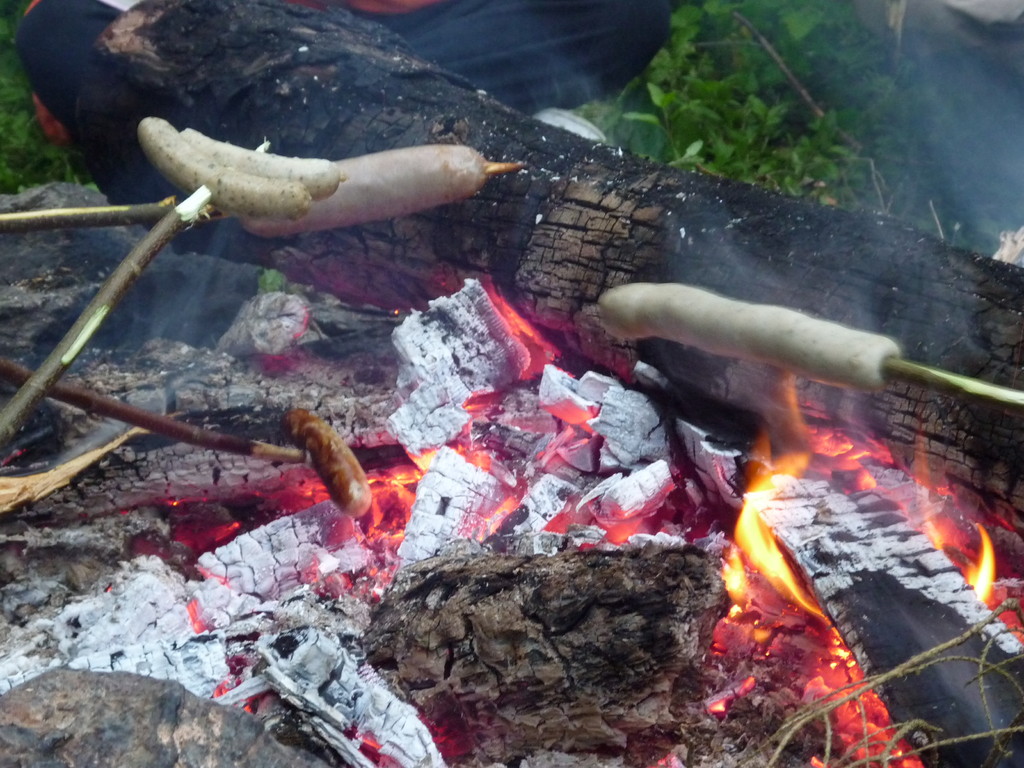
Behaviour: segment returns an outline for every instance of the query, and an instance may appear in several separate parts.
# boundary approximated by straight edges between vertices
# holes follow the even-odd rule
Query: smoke
[[[902,16],[885,16],[891,3],[882,0],[856,0],[857,10],[869,26],[891,38],[894,56],[907,66],[905,89],[914,106],[908,125],[919,158],[908,158],[908,163],[922,162],[907,169],[908,195],[917,198],[916,208],[931,204],[948,237],[956,224],[963,228],[960,243],[994,252],[1000,231],[1019,229],[1024,223],[1024,152],[1019,138],[1024,115],[1024,4],[999,0],[965,3],[958,0],[905,0]]]

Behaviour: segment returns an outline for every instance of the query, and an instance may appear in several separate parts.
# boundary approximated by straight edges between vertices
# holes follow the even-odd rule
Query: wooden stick
[[[66,383],[55,383],[46,395],[82,409],[87,412],[124,422],[178,441],[204,448],[288,463],[305,463],[306,453],[295,448],[284,447],[205,429],[178,421],[170,417],[148,411],[100,394],[86,388]],[[33,374],[30,370],[8,359],[0,358],[0,379],[22,386]]]
[[[0,233],[17,233],[67,228],[105,227],[109,226],[154,225],[178,203],[175,197],[169,197],[162,201],[150,204],[43,209],[0,214]]]
[[[173,208],[168,210],[153,228],[146,234],[111,274],[72,327],[38,368],[15,394],[0,413],[0,446],[4,446],[12,440],[38,403],[71,365],[101,325],[109,313],[164,246],[191,223],[192,219]],[[208,190],[199,208],[209,200]],[[195,205],[191,198],[180,205]]]

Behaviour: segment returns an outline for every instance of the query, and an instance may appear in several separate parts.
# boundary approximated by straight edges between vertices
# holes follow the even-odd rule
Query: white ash
[[[210,698],[216,689],[230,674],[224,638],[211,635],[203,635],[186,639],[158,641],[124,646],[114,651],[104,651],[76,657],[63,662],[55,658],[45,663],[38,659],[33,660],[19,673],[7,676],[0,669],[0,694],[49,670],[60,667],[98,672],[129,672],[154,678],[178,682],[195,695]]]
[[[545,472],[558,473],[562,464],[584,473],[596,474],[601,468],[601,456],[602,439],[576,426],[567,425],[557,436],[546,445],[539,459],[540,466]]]
[[[534,482],[520,501],[519,507],[510,515],[518,520],[510,532],[515,535],[533,531],[540,531],[553,519],[566,508],[569,500],[580,493],[580,489],[575,485],[554,475],[545,474]]]
[[[468,279],[460,291],[450,296],[430,301],[428,311],[412,313],[393,334],[393,342],[401,360],[398,387],[407,392],[439,371],[450,371],[472,391],[478,393],[496,391],[521,378],[529,362],[529,353],[513,335],[479,281]]]
[[[758,494],[764,502],[761,515],[813,581],[821,603],[827,607],[835,594],[852,586],[856,573],[883,572],[898,580],[907,588],[954,610],[969,626],[981,621],[991,613],[944,552],[936,549],[926,535],[915,530],[879,494],[860,493],[855,500],[834,490],[824,481],[799,480],[786,476],[775,476],[775,489]],[[1024,651],[1020,642],[996,621],[985,629],[987,633],[1003,651],[1014,656]],[[883,502],[871,504],[872,498]]]
[[[459,531],[475,530],[480,522],[486,520],[507,498],[508,490],[493,476],[470,463],[450,448],[442,448],[434,458],[428,470],[420,480],[403,541],[398,550],[399,559],[406,564],[437,555],[447,541],[458,536]]]
[[[653,515],[659,510],[675,486],[667,460],[659,460],[627,475],[619,473],[607,478],[596,486],[580,500],[579,507],[589,506],[594,517],[597,521],[613,524],[627,520]]]
[[[488,422],[491,427],[513,429],[536,437],[543,436],[553,436],[560,429],[556,419],[541,407],[539,393],[535,382],[529,381],[518,383],[504,392],[499,409],[494,413],[488,414]]]
[[[686,488],[697,505],[724,503],[736,509],[742,507],[743,491],[743,471],[741,466],[744,456],[743,451],[718,444],[708,431],[679,419],[675,419],[675,433],[681,444],[684,452],[699,479],[699,486],[689,481]]]
[[[590,371],[577,379],[553,365],[547,365],[544,370],[540,385],[540,404],[547,411],[569,425],[577,425],[584,430],[576,432],[564,430],[557,440],[561,458],[582,471],[612,472],[625,469],[633,470],[670,456],[668,437],[660,410],[646,394],[625,387],[615,379]],[[599,462],[595,468],[590,466],[589,451],[598,451]],[[586,445],[588,439],[595,439],[592,446]]]
[[[645,546],[652,545],[670,548],[682,548],[690,545],[691,543],[685,536],[672,534],[664,531],[661,531],[655,534],[635,534],[631,536],[627,540],[622,546],[640,548]]]
[[[455,440],[471,422],[471,416],[463,406],[472,393],[461,380],[455,377],[444,378],[439,375],[435,378],[421,380],[420,385],[409,394],[405,400],[387,420],[388,429],[411,455],[420,455],[428,451],[435,450]]]
[[[197,637],[187,609],[188,591],[184,578],[159,558],[150,556],[126,562],[110,582],[97,585],[93,592],[67,604],[53,617],[35,619],[9,639],[0,666],[0,693],[55,666],[98,671],[127,671],[180,682],[197,695],[209,696],[228,675],[223,638]]]
[[[437,449],[455,439],[471,419],[462,407],[471,395],[498,391],[520,378],[529,364],[529,353],[515,338],[478,281],[467,280],[462,290],[451,296],[431,301],[427,312],[413,312],[393,333],[392,339],[400,360],[398,390],[403,401],[388,421],[388,429],[414,455]]]
[[[605,438],[601,450],[601,465],[603,470],[634,469],[669,457],[669,442],[660,411],[647,395],[636,390],[626,389],[620,385],[608,389],[604,396],[598,416],[588,422],[594,431]]]
[[[187,591],[184,578],[158,557],[147,556],[125,563],[111,582],[91,595],[68,604],[53,618],[49,632],[61,657],[67,660],[97,652],[156,641],[191,637],[194,633],[187,609]]]
[[[390,692],[373,669],[358,659],[338,641],[326,633],[308,628],[261,638],[259,650],[268,664],[262,675],[281,697],[312,716],[312,725],[350,764],[359,768],[374,768],[374,764],[359,751],[359,736],[371,737],[379,746],[379,752],[402,768],[442,768],[444,762],[429,732],[420,720],[417,711]],[[349,728],[356,728],[356,739],[344,735]]]
[[[544,367],[538,390],[540,406],[555,417],[568,424],[583,424],[596,416],[601,408],[599,402],[578,393],[580,382],[568,373],[551,364]]]
[[[216,347],[218,351],[238,357],[243,357],[257,354],[280,355],[295,347],[308,328],[310,316],[310,308],[307,302],[298,295],[279,292],[269,292],[257,295],[244,303],[228,330],[220,338]]]
[[[585,547],[599,547],[605,543],[606,531],[598,526],[594,525],[571,525],[566,533],[559,533],[548,531],[539,531],[524,534],[513,539],[507,550],[508,554],[523,555],[552,555],[558,552],[576,550]]]
[[[353,572],[367,566],[368,556],[357,538],[357,529],[350,518],[342,513],[333,502],[326,501],[290,516],[280,518],[235,538],[230,542],[200,557],[196,566],[207,579],[193,592],[194,608],[198,619],[208,628],[223,628],[241,616],[270,609],[279,597],[299,586],[319,581],[328,574],[338,571]]]
[[[659,370],[653,366],[642,361],[637,361],[633,370],[633,376],[638,386],[644,389],[664,393],[671,393],[674,389],[673,385],[665,375]]]

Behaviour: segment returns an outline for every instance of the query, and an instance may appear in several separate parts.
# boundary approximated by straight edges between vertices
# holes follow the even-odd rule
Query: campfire
[[[766,440],[731,447],[679,414],[658,371],[641,365],[629,384],[602,373],[566,371],[559,352],[483,284],[470,280],[460,291],[406,317],[392,335],[398,363],[384,433],[365,442],[398,443],[403,452],[366,464],[372,501],[365,517],[346,516],[309,470],[297,469],[204,496],[171,493],[113,514],[113,525],[155,515],[167,527],[161,542],[134,543],[132,555],[74,594],[46,579],[8,586],[7,605],[35,607],[10,626],[0,659],[0,690],[9,691],[5,722],[15,723],[21,697],[45,690],[56,669],[132,672],[179,683],[195,695],[252,712],[282,738],[300,743],[329,764],[413,766],[569,759],[633,765],[931,765],[963,765],[992,746],[971,736],[1011,725],[996,719],[1021,702],[984,672],[1021,652],[1018,639],[987,611],[1018,590],[1011,567],[991,552],[991,537],[959,518],[949,498],[895,469],[885,450],[820,425],[801,426],[809,450],[798,456],[771,459]],[[945,661],[932,649],[948,626],[921,626],[922,644],[884,655],[886,635],[909,630],[889,605],[851,601],[868,573],[894,580],[902,590],[927,592],[971,630],[951,647],[953,657],[977,654],[978,662]],[[928,672],[959,664],[974,672],[921,702],[907,693],[935,683]],[[37,572],[29,539],[8,529],[7,545],[26,573]],[[964,730],[964,711],[980,695],[993,727]],[[231,513],[232,497],[260,497],[259,514]],[[271,358],[277,377],[302,358],[294,351]]]
[[[257,0],[159,0],[130,10],[99,40],[103,62],[83,93],[81,137],[95,178],[113,199],[158,200],[168,191],[136,141],[136,127],[149,115],[158,159],[182,182],[208,184],[252,230],[267,212],[283,216],[265,241],[228,222],[191,234],[205,254],[161,253],[77,375],[80,386],[225,436],[242,454],[172,442],[55,405],[40,413],[5,454],[0,496],[12,509],[0,518],[0,745],[34,763],[74,754],[141,767],[163,753],[202,763],[332,766],[818,766],[1009,766],[1021,761],[1020,620],[1020,512],[1024,505],[1017,409],[1022,277],[882,218],[818,208],[699,174],[682,174],[554,131],[506,109],[347,17]],[[199,132],[250,149],[269,137],[275,152],[341,162],[366,151],[432,144],[474,146],[466,171],[476,196],[411,216],[399,194],[386,221],[351,226],[344,217],[293,236],[290,223],[329,206],[337,176],[319,161],[285,184],[233,174],[206,177],[210,162],[169,165],[164,149]],[[67,232],[54,241],[28,237],[6,263],[4,349],[31,365],[70,325],[82,294],[117,264],[96,255],[105,242],[120,258],[134,242]],[[211,253],[272,265],[306,288],[230,320],[256,289],[256,268]],[[768,317],[798,331],[764,354]],[[650,308],[671,319],[672,332],[646,341]],[[54,207],[37,189],[10,203],[14,209]],[[272,446],[287,412],[291,446]],[[803,355],[824,328],[825,356]],[[692,325],[710,317],[715,325],[692,338]],[[670,286],[656,297],[644,281]]]

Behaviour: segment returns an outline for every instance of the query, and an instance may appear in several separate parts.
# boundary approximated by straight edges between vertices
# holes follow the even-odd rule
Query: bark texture
[[[153,199],[157,190],[132,138],[136,120],[150,113],[250,147],[267,136],[280,153],[337,158],[375,150],[434,141],[471,144],[492,159],[526,161],[527,171],[493,181],[474,199],[406,219],[262,243],[222,228],[216,242],[231,253],[269,259],[293,275],[344,296],[389,307],[421,306],[430,297],[456,289],[466,275],[485,275],[530,320],[572,353],[622,373],[638,355],[667,373],[694,418],[724,416],[730,422],[778,420],[772,392],[779,373],[766,366],[735,363],[664,342],[628,347],[608,338],[596,320],[595,301],[604,289],[632,280],[684,281],[741,299],[780,304],[896,338],[909,358],[1012,386],[1018,377],[1024,331],[1020,306],[1024,278],[1018,269],[946,246],[905,225],[875,215],[844,212],[786,198],[750,186],[671,169],[574,137],[515,113],[474,90],[471,85],[409,55],[397,39],[342,12],[319,13],[266,0],[148,0],[120,19],[100,41],[100,61],[81,104],[81,129],[99,184],[117,199]],[[1024,509],[1024,420],[992,408],[967,405],[899,383],[872,395],[808,384],[800,392],[810,409],[885,440],[899,462],[950,484],[963,502],[1023,527],[1018,510]]]
[[[434,558],[401,570],[375,615],[365,640],[369,660],[379,671],[392,673],[408,698],[440,731],[439,742],[453,757],[471,750],[504,763],[538,749],[623,751],[632,737],[651,745],[658,731],[679,732],[681,708],[701,697],[701,670],[715,624],[729,604],[715,562],[696,548],[672,549],[652,547],[639,550],[570,552],[547,557],[480,556],[467,559]]]
[[[326,764],[301,751],[282,746],[266,733],[259,721],[248,713],[195,697],[178,684],[125,673],[93,673],[60,669],[31,680],[0,698],[0,747],[7,765],[44,765],[56,768],[74,768],[99,765],[115,765],[121,768],[232,768],[239,765],[268,768],[315,768]]]

